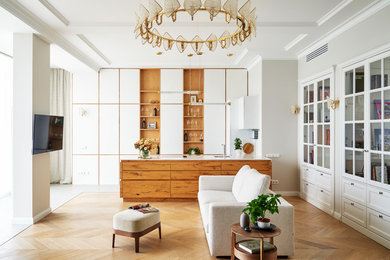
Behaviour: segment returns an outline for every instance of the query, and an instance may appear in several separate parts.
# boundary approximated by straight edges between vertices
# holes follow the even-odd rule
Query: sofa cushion
[[[262,194],[267,192],[270,184],[270,176],[263,174],[259,173],[258,171],[254,169],[250,169],[242,173],[242,182],[239,190],[238,195],[234,194],[235,197],[238,202],[248,202],[258,197],[258,195]]]
[[[243,186],[244,178],[245,178],[244,173],[249,170],[250,170],[250,167],[247,165],[245,165],[241,167],[241,168],[235,176],[234,179],[232,187],[232,192],[236,199],[239,195],[239,193],[241,189],[242,184]]]

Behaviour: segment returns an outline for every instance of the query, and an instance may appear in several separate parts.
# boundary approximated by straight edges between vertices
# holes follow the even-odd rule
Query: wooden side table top
[[[276,227],[274,229],[270,230],[261,230],[253,228],[251,228],[252,230],[251,232],[247,232],[243,229],[241,227],[239,223],[238,223],[231,225],[231,232],[241,236],[253,238],[272,238],[281,234],[281,232],[280,228]]]

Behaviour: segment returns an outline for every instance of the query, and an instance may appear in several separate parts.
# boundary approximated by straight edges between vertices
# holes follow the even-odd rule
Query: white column
[[[50,45],[34,34],[14,34],[13,45],[13,129],[13,202],[14,223],[30,224],[36,222],[51,212],[50,205],[50,158],[48,153],[32,155],[33,123],[34,114],[50,114]]]

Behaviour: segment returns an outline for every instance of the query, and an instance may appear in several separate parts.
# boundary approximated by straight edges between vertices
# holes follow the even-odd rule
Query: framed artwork
[[[196,103],[197,101],[197,96],[190,96],[190,102],[192,103]]]
[[[375,149],[377,150],[381,150],[381,129],[374,129],[374,141]],[[385,151],[389,151],[390,149],[390,129],[384,129],[385,134],[384,137],[384,149]]]
[[[157,129],[157,122],[148,122],[148,129]]]

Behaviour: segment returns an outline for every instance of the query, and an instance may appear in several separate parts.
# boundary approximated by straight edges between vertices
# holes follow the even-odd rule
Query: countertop
[[[183,157],[182,155],[153,155],[151,159],[142,159],[137,156],[138,155],[131,155],[127,156],[121,156],[121,161],[126,160],[178,160],[182,161],[189,160],[223,160],[227,161],[232,160],[270,160],[269,158],[246,155],[242,157],[232,157],[234,156],[224,158],[223,155],[218,155],[217,157],[213,155],[187,155],[187,157]]]

